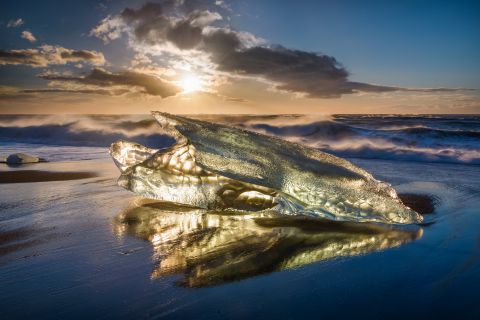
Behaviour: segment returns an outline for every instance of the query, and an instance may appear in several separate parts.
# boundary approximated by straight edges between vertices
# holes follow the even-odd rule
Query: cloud
[[[215,5],[220,7],[228,11],[232,12],[231,6],[224,1],[222,0],[216,0],[215,3]]]
[[[179,49],[184,50],[192,49],[200,45],[203,39],[203,28],[207,25],[216,20],[221,20],[221,16],[217,13],[213,13],[207,10],[208,11],[195,11],[191,13],[183,19],[174,23],[167,28],[166,33],[166,39],[178,47]]]
[[[35,49],[4,50],[0,50],[0,65],[27,65],[33,67],[45,67],[51,65],[64,65],[68,63],[74,63],[83,62],[98,66],[105,64],[105,59],[103,53],[95,51],[85,50],[76,50],[64,48],[60,46],[43,45]]]
[[[268,81],[277,89],[303,95],[312,98],[337,98],[343,95],[360,92],[379,93],[398,91],[435,92],[454,91],[464,89],[436,88],[407,88],[350,81],[348,70],[332,56],[319,53],[286,48],[280,45],[268,45],[262,40],[249,33],[233,30],[229,27],[217,25],[225,18],[216,10],[222,10],[226,15],[231,9],[222,1],[172,1],[160,3],[147,3],[138,9],[126,8],[118,15],[106,18],[89,33],[107,42],[119,38],[123,33],[127,34],[130,46],[139,53],[162,54],[172,57],[170,61],[164,58],[164,63],[181,65],[192,63],[192,57],[206,55],[217,74],[226,74],[232,77],[241,76],[251,77]],[[204,67],[203,72],[212,72],[210,68]]]
[[[29,31],[23,31],[21,34],[21,38],[25,39],[33,43],[34,42],[37,40],[35,36]]]
[[[21,93],[70,93],[91,94],[95,94],[111,96],[116,96],[125,94],[130,92],[129,90],[125,89],[70,89],[53,88],[51,89],[27,89],[19,91]]]
[[[137,41],[151,45],[166,41],[170,42],[180,49],[185,50],[192,49],[198,45],[202,39],[202,31],[205,26],[213,22],[222,18],[218,13],[207,10],[202,11],[196,10],[190,12],[185,16],[179,19],[163,13],[172,5],[155,3],[148,3],[137,10],[127,8],[123,10],[117,19],[119,19],[132,28],[133,35]],[[111,25],[118,27],[120,23],[112,23],[115,19],[108,22],[107,21],[93,29],[91,33],[97,35],[100,29],[104,29],[104,34],[108,35],[116,32],[105,28]],[[108,40],[112,37],[107,36]]]
[[[354,92],[348,85],[348,72],[331,56],[289,49],[280,46],[270,47],[255,47],[239,50],[240,42],[234,33],[226,33],[222,30],[218,30],[207,38],[207,49],[211,51],[213,60],[217,63],[219,70],[241,75],[257,76],[274,82],[277,89],[293,92],[303,93],[312,98],[328,98],[339,97],[340,95]]]
[[[409,88],[393,86],[384,86],[380,85],[357,82],[346,82],[345,87],[353,92],[357,92],[357,91],[378,93],[399,91],[400,92],[407,92],[430,93],[444,93],[462,91],[476,91],[475,89],[467,88],[447,88],[443,87],[433,88]]]
[[[39,75],[40,78],[50,81],[55,85],[62,86],[56,91],[72,92],[95,93],[113,95],[121,95],[127,93],[142,93],[154,96],[158,96],[164,98],[175,95],[180,92],[179,88],[173,84],[156,76],[129,70],[116,73],[109,72],[99,68],[95,68],[87,75],[82,77],[53,74],[48,73]],[[69,87],[68,84],[73,84],[73,87]]]
[[[248,100],[242,98],[234,97],[225,97],[225,101],[231,102],[235,102],[242,103],[248,102]]]
[[[102,20],[95,28],[90,31],[89,35],[102,39],[104,43],[108,43],[113,40],[117,39],[121,37],[122,32],[124,32],[123,24],[122,20],[117,17],[108,16]]]
[[[15,20],[12,20],[8,21],[7,26],[7,28],[15,28],[23,25],[24,24],[24,20],[20,18],[19,18]]]

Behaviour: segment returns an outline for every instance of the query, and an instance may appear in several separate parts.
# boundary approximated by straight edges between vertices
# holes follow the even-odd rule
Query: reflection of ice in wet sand
[[[383,226],[363,223],[359,224],[289,217],[280,217],[266,213],[256,215],[201,210],[162,202],[143,201],[127,209],[118,216],[115,222],[115,230],[120,235],[128,234],[150,241],[154,249],[154,260],[158,263],[152,274],[153,279],[166,275],[180,273],[184,274],[182,285],[194,287],[214,285],[275,271],[298,267],[307,264],[328,259],[358,255],[399,246],[421,237],[422,229],[416,227],[412,229],[395,229],[390,226]]]

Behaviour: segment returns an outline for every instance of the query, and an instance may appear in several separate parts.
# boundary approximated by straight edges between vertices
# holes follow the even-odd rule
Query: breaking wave
[[[336,115],[332,116],[316,115],[267,115],[263,116],[243,115],[206,115],[197,117],[207,120],[230,124],[254,131],[307,145],[342,157],[412,161],[480,164],[480,117],[467,115],[436,115],[422,116]],[[109,146],[111,142],[120,139],[132,140],[150,147],[162,147],[172,144],[172,139],[161,133],[158,126],[149,115],[61,116],[25,116],[0,116],[0,143],[31,143],[49,145],[101,147]]]

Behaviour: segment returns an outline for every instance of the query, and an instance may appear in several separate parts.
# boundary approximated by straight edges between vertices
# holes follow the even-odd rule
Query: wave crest
[[[204,115],[196,117],[215,122],[226,123],[246,129],[311,146],[343,157],[388,159],[408,161],[443,162],[473,164],[480,164],[480,117],[463,115],[455,116],[389,116],[367,115],[339,115],[335,116],[317,115]],[[0,142],[34,143],[56,145],[106,147],[113,141],[121,139],[135,140],[144,145],[157,148],[167,146],[173,142],[171,138],[161,133],[159,127],[148,115],[62,116],[11,116],[0,116]]]

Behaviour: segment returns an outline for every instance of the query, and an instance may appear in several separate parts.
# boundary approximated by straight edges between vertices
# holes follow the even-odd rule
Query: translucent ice
[[[163,130],[177,141],[172,147],[156,150],[126,141],[118,141],[112,144],[110,153],[122,173],[118,184],[144,197],[184,204],[207,209],[223,210],[262,211],[268,210],[287,215],[302,215],[347,221],[394,223],[408,224],[422,222],[421,216],[403,204],[392,187],[373,178],[371,174],[344,159],[298,144],[232,127],[165,113],[152,112]]]

